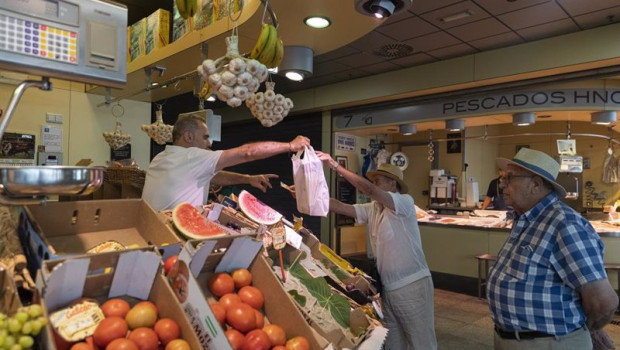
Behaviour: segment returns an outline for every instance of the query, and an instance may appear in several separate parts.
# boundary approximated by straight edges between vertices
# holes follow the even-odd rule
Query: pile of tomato
[[[158,318],[158,307],[150,301],[140,301],[131,308],[129,303],[122,299],[115,298],[107,301],[100,307],[106,317],[98,324],[93,335],[84,342],[77,343],[72,346],[70,350],[157,350],[161,349],[170,350],[191,350],[188,342],[180,338],[180,327],[174,320],[167,318]]]
[[[288,339],[283,328],[274,324],[265,324],[265,318],[261,310],[264,304],[264,295],[260,290],[252,285],[252,274],[246,269],[237,269],[232,274],[224,273],[216,273],[208,279],[208,289],[219,301],[210,304],[212,310],[219,323],[225,330],[226,337],[234,350],[309,350],[309,343],[306,338],[299,336]]]

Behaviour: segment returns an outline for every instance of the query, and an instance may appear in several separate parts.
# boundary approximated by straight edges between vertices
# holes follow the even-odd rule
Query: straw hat
[[[366,177],[372,181],[376,175],[380,175],[396,180],[400,187],[400,193],[403,194],[408,192],[408,187],[403,181],[403,174],[402,170],[398,167],[394,165],[388,163],[384,163],[379,165],[376,171],[367,171]]]
[[[497,158],[496,161],[500,169],[506,169],[507,165],[511,164],[520,167],[541,177],[552,185],[560,198],[564,198],[566,194],[566,190],[555,181],[559,172],[560,165],[551,157],[545,153],[527,148],[521,148],[512,160],[504,158]]]

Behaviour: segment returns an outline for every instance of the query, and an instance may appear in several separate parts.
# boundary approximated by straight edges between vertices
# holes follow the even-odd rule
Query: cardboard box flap
[[[45,292],[45,297],[49,310],[55,310],[81,297],[83,293],[85,283],[90,263],[90,258],[75,259],[67,260],[53,268],[53,270],[43,277],[46,283]]]
[[[190,270],[193,276],[198,276],[201,270],[204,265],[207,258],[214,249],[218,241],[213,240],[209,240],[204,242],[200,244],[197,250],[189,258],[191,259],[190,264]],[[187,245],[191,248],[193,247],[188,241]],[[190,249],[188,249],[189,253]]]
[[[258,241],[248,237],[241,237],[234,240],[228,249],[226,253],[216,268],[214,272],[225,272],[232,271],[243,268],[248,268],[258,253],[263,247],[263,241]]]
[[[109,298],[125,295],[147,300],[154,280],[158,272],[161,262],[161,257],[154,252],[144,251],[129,251],[120,255],[110,290],[109,294]]]

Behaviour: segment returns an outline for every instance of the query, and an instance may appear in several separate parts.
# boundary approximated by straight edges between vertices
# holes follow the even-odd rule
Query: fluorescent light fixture
[[[304,22],[307,26],[318,29],[322,29],[330,26],[331,25],[331,21],[327,17],[321,16],[311,16],[304,19]]]
[[[601,111],[599,112],[595,112],[591,114],[591,122],[592,124],[608,126],[616,123],[617,121],[617,111]]]
[[[210,95],[206,100],[206,101],[211,102],[217,101],[216,100],[216,95],[214,94]]]
[[[284,46],[284,56],[278,67],[279,74],[286,76],[288,79],[296,81],[301,81],[305,78],[311,76],[313,72],[313,57],[314,53],[311,48],[304,46]]]
[[[461,131],[465,129],[465,121],[461,119],[451,119],[445,121],[445,126],[446,130],[453,132],[456,132]]]
[[[531,125],[535,123],[535,113],[531,112],[519,112],[521,113],[517,113],[513,114],[513,119],[512,124],[516,126],[526,126]]]
[[[277,74],[278,72],[278,67],[274,67],[272,68],[268,68],[268,71],[273,74]]]
[[[415,124],[400,124],[399,127],[400,134],[405,135],[412,135],[416,133],[417,132],[417,128]]]
[[[475,11],[471,10],[468,9],[468,10],[450,15],[446,16],[442,18],[439,18],[439,21],[446,23],[462,19],[471,16],[475,14]]]

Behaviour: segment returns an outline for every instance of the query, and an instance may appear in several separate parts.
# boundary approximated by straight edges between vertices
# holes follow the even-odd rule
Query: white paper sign
[[[62,127],[57,126],[43,125],[42,128],[42,144],[45,148],[45,152],[62,152]]]
[[[355,152],[356,144],[355,136],[350,135],[341,133],[337,133],[335,134],[336,140],[336,150],[339,150],[351,152]]]

